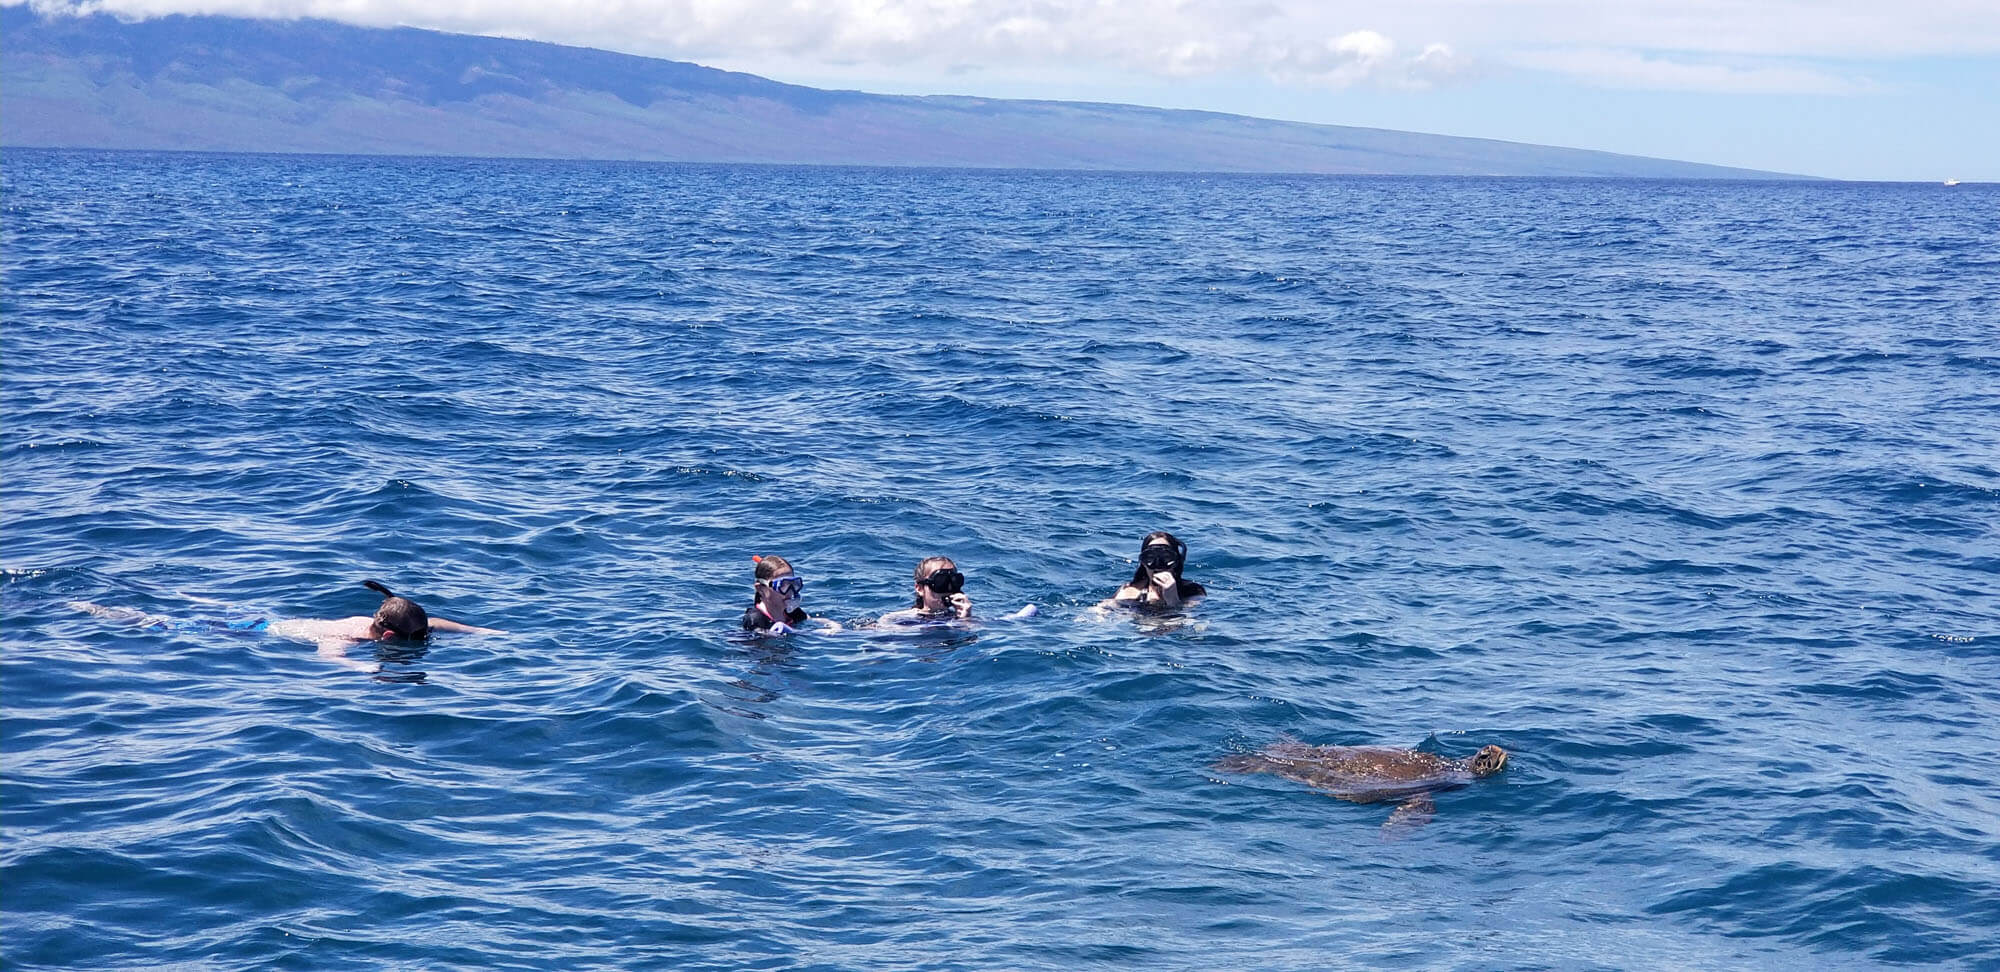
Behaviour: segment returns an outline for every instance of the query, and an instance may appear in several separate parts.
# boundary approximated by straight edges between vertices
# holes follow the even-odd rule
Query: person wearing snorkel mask
[[[778,635],[791,634],[811,618],[800,605],[803,581],[784,558],[777,556],[752,556],[755,568],[754,602],[745,612],[741,623],[743,630]],[[841,626],[835,622],[817,619],[831,630],[838,631]]]
[[[1165,530],[1147,534],[1142,541],[1139,563],[1131,580],[1114,594],[1110,602],[1117,606],[1135,607],[1153,610],[1172,610],[1180,607],[1191,598],[1203,596],[1207,592],[1201,584],[1183,578],[1187,549],[1184,543]]]
[[[964,576],[949,557],[935,556],[922,560],[914,571],[914,605],[910,608],[883,615],[877,622],[883,624],[913,624],[944,620],[969,620],[972,615],[972,605],[968,596],[963,593]]]
[[[416,602],[397,595],[379,581],[367,580],[363,586],[383,596],[383,600],[373,616],[334,620],[292,619],[272,621],[265,630],[274,635],[316,642],[318,656],[350,669],[366,672],[380,672],[381,665],[351,660],[346,653],[347,646],[358,643],[403,641],[421,643],[437,632],[484,634],[502,634],[506,632],[431,616]]]
[[[365,580],[362,586],[383,596],[373,616],[355,616],[338,619],[283,618],[271,619],[260,617],[174,619],[148,615],[132,609],[75,601],[71,606],[99,617],[142,624],[148,629],[162,631],[256,633],[315,643],[320,658],[350,669],[367,673],[378,673],[382,666],[352,659],[347,656],[347,648],[368,642],[426,642],[433,633],[505,634],[506,632],[432,616],[413,600],[397,595],[379,581]]]

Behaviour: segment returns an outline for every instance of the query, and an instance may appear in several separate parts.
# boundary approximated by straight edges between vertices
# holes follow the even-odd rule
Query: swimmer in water
[[[884,625],[905,625],[939,621],[968,620],[972,617],[972,602],[963,592],[964,576],[950,557],[935,556],[921,560],[914,572],[914,603],[912,607],[883,615],[877,622]]]
[[[783,635],[794,633],[809,620],[816,620],[829,631],[841,631],[841,624],[825,619],[813,619],[800,605],[803,581],[783,557],[773,556],[752,556],[755,566],[754,602],[745,611],[741,623],[743,630],[762,634]]]
[[[1187,546],[1167,531],[1157,531],[1143,537],[1138,566],[1131,580],[1102,605],[1163,611],[1179,609],[1191,599],[1205,595],[1205,588],[1198,583],[1184,579]]]
[[[433,632],[502,634],[506,632],[428,616],[427,612],[412,600],[398,596],[381,583],[369,579],[363,585],[385,598],[374,615],[335,619],[289,619],[269,620],[254,618],[178,620],[146,615],[132,609],[107,607],[86,602],[72,602],[72,606],[97,616],[140,623],[150,630],[258,632],[315,643],[319,657],[350,669],[371,673],[380,671],[379,664],[373,666],[348,658],[345,650],[352,644],[394,640],[425,641]]]

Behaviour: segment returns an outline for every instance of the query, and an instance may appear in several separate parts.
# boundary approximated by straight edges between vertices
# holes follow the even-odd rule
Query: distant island
[[[104,15],[45,15],[16,6],[0,8],[0,146],[19,147],[560,158],[713,162],[1209,172],[1790,179],[1776,173],[1503,141],[1267,120],[1230,114],[1106,104],[942,96],[894,96],[816,89],[686,63],[542,43],[417,30],[360,28],[324,21],[181,16],[126,22]]]

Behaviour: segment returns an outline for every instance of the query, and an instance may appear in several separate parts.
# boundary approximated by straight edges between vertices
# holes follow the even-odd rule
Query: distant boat
[[[1947,178],[1942,184],[1948,187],[1960,185],[1960,180],[1953,178]]]

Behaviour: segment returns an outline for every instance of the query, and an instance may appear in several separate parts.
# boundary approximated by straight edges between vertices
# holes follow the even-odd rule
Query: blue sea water
[[[1186,176],[7,151],[4,160],[0,725],[0,927],[7,968],[1327,969],[2000,967],[2000,189],[1976,186]],[[1282,738],[1467,754],[1491,742],[1514,754],[1504,774],[1438,796],[1429,826],[1385,834],[1389,809],[1211,765]],[[919,557],[955,556],[982,615],[1038,605],[1039,616],[966,628],[741,638],[753,553],[790,557],[814,612],[848,623],[905,606]],[[343,617],[372,611],[375,577],[444,616],[508,631],[351,654],[380,673],[344,670],[301,643],[250,631],[151,628],[77,611],[80,600],[176,619]],[[1181,619],[1096,615],[1154,528],[1179,534],[1210,597]]]

